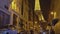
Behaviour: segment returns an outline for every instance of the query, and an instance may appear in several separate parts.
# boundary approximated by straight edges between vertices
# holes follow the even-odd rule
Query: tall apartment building
[[[8,11],[9,7],[10,3],[11,5],[12,0],[0,0],[0,26],[1,28],[6,25],[8,24],[12,24],[10,22],[10,18],[11,14],[9,10]]]
[[[20,31],[24,30],[28,32],[30,32],[30,30],[33,30],[33,32],[35,28],[36,29],[38,24],[39,27],[38,22],[38,17],[34,12],[34,8],[35,0],[30,1],[32,0],[13,0],[11,5],[10,6],[9,10],[10,10],[12,14],[11,15],[11,23],[12,21],[14,22],[10,24],[15,25],[13,24],[17,25],[18,32],[19,31]],[[15,16],[15,17],[14,18],[14,16]],[[17,22],[16,23],[16,21],[17,21]],[[36,24],[36,23],[37,23],[37,24]]]
[[[28,20],[30,20],[29,17],[30,13],[29,15],[29,6],[27,5],[29,5],[27,0],[13,0],[11,4],[10,3],[10,8],[9,9],[11,12],[11,24],[16,26],[18,31],[24,30],[28,31],[26,30],[29,30],[30,26],[29,23],[32,23]],[[31,9],[31,11],[32,11],[32,10]],[[32,12],[32,14],[33,14],[33,13]]]
[[[51,9],[50,7],[51,11],[50,9],[50,15],[54,15],[50,17],[51,19],[49,20],[57,18],[58,20],[59,18],[59,22],[55,25],[54,30],[55,28],[55,33],[58,34],[60,34],[60,26],[59,28],[60,24],[60,10],[59,12],[60,8],[60,3],[59,5],[60,1],[60,0],[52,0],[51,3]]]

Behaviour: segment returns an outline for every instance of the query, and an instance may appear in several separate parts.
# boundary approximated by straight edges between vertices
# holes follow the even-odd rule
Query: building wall
[[[17,22],[17,29],[18,31],[21,31],[22,29],[20,29],[21,27],[19,26],[20,24],[19,24],[19,21],[21,19],[23,20],[23,27],[26,30],[30,28],[26,28],[30,26],[28,25],[28,3],[27,0],[22,1],[22,0],[13,0],[12,2],[15,2],[15,4],[13,5],[12,4],[10,5],[10,9],[9,9],[11,11],[12,14],[11,14],[12,15],[11,18],[13,18],[13,14],[16,14],[18,17],[17,17],[18,19],[17,20],[18,22]],[[23,9],[23,14],[22,14],[22,9]],[[11,20],[13,22],[12,20],[14,19]],[[13,23],[10,23],[13,24]],[[22,6],[24,6],[22,7]],[[15,8],[17,8],[15,9]],[[16,5],[16,6],[15,6]],[[13,7],[13,8],[12,7]],[[21,21],[20,22],[21,22]],[[20,30],[19,29],[20,29]]]
[[[11,15],[11,11],[10,13],[8,9],[9,9],[9,6],[12,1],[13,0],[0,0],[0,9],[5,15],[3,16],[8,15],[12,16]],[[7,17],[5,20],[9,17],[5,16]],[[9,20],[11,21],[11,19]],[[11,24],[11,22],[9,23]]]
[[[52,9],[51,11],[56,12],[56,18],[58,18],[59,20],[59,22],[56,24],[54,30],[55,28],[55,33],[58,34],[60,34],[60,4],[60,0],[52,0],[52,5],[51,3]]]
[[[23,29],[27,31],[30,31],[31,29],[34,29],[34,23],[35,23],[35,21],[37,21],[37,17],[34,15],[34,17],[33,17],[33,12],[34,11],[32,6],[35,4],[33,3],[34,1],[32,2],[32,4],[30,2],[28,2],[28,0],[25,0],[23,1],[23,0],[13,0],[13,1],[16,1],[15,3],[16,3],[17,8],[15,9],[14,8],[12,9],[12,6],[10,6],[10,9],[12,13],[12,17],[13,17],[13,14],[17,14],[18,15],[18,20],[17,21],[20,21],[17,23],[18,26],[17,27],[18,28],[18,31],[21,31]],[[22,25],[18,23],[21,23],[21,20],[22,20],[23,26],[22,27],[20,27]],[[38,24],[35,24],[35,26],[40,26]],[[29,20],[29,17],[31,18],[31,20]],[[33,20],[33,18],[36,20]],[[36,29],[39,29],[36,27]],[[23,15],[22,12],[23,12]],[[11,20],[12,21],[13,19]],[[31,13],[29,14],[29,13]],[[22,19],[20,20],[20,19]],[[33,22],[34,21],[34,23]],[[18,10],[17,9],[18,9]],[[23,11],[22,10],[23,10]],[[12,23],[13,24],[13,23]],[[20,25],[20,26],[19,25]],[[22,27],[23,27],[23,28]],[[21,28],[22,28],[22,29]]]
[[[26,0],[24,1],[23,2],[23,16],[28,22],[28,10],[29,12],[28,1]]]
[[[9,8],[9,12],[11,12],[11,21],[10,21],[12,26],[13,24],[16,28],[17,31],[19,29],[19,25],[20,13],[20,6],[18,1],[20,0],[13,0],[10,5]],[[14,15],[15,15],[15,16],[14,17]],[[15,22],[15,23],[14,24],[14,22]]]
[[[5,6],[9,7],[9,6],[12,1],[13,0],[0,0],[0,8],[5,8]]]

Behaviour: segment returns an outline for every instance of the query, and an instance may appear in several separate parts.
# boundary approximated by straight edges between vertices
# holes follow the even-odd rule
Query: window
[[[23,15],[23,2],[22,0],[21,11],[21,15]]]
[[[17,11],[17,6],[16,1],[13,0],[11,6],[12,9],[16,11]]]
[[[9,9],[8,6],[5,5],[4,7],[8,10]]]
[[[31,10],[29,10],[28,15],[28,20],[31,21]]]
[[[10,15],[7,14],[0,10],[0,27],[4,26],[10,23]]]
[[[0,11],[0,27],[2,24],[2,16]]]
[[[15,2],[13,0],[11,5],[12,7],[12,9],[15,9]]]
[[[20,19],[20,23],[19,24],[22,29],[23,27],[23,21],[24,20]]]
[[[8,24],[9,24],[10,20],[10,15],[5,14],[4,18],[5,16],[4,20],[5,18],[5,23]]]
[[[13,25],[16,26],[17,22],[17,17],[14,13],[13,18]]]

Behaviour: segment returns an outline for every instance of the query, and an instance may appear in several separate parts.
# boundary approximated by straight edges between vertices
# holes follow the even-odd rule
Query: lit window
[[[17,11],[17,8],[16,1],[13,1],[11,5],[12,9],[16,11]]]
[[[15,9],[15,2],[13,0],[12,5],[12,9]]]
[[[55,19],[56,17],[56,12],[51,12],[51,14],[52,14]]]
[[[54,18],[56,18],[56,14],[57,15],[55,11],[54,13]]]

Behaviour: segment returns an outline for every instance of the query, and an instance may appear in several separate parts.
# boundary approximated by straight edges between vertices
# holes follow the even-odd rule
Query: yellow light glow
[[[45,21],[43,16],[42,13],[39,17],[40,22],[41,20]]]
[[[51,14],[52,14],[55,19],[56,17],[56,12],[51,12]]]
[[[39,26],[40,28],[40,25]]]
[[[17,7],[16,0],[13,0],[11,6],[13,10],[17,11]]]
[[[52,16],[54,13],[55,12],[51,12]]]
[[[11,7],[12,5],[12,9],[15,9],[15,2],[13,0]]]
[[[41,21],[41,17],[39,17],[40,22]]]
[[[33,27],[29,27],[32,29],[33,29]]]
[[[40,5],[39,0],[35,0],[35,9],[33,10],[41,10],[40,7]]]
[[[56,12],[54,12],[54,18],[56,18]]]
[[[41,17],[44,22],[44,18],[42,14]]]
[[[35,21],[35,24],[37,24],[37,21]]]

